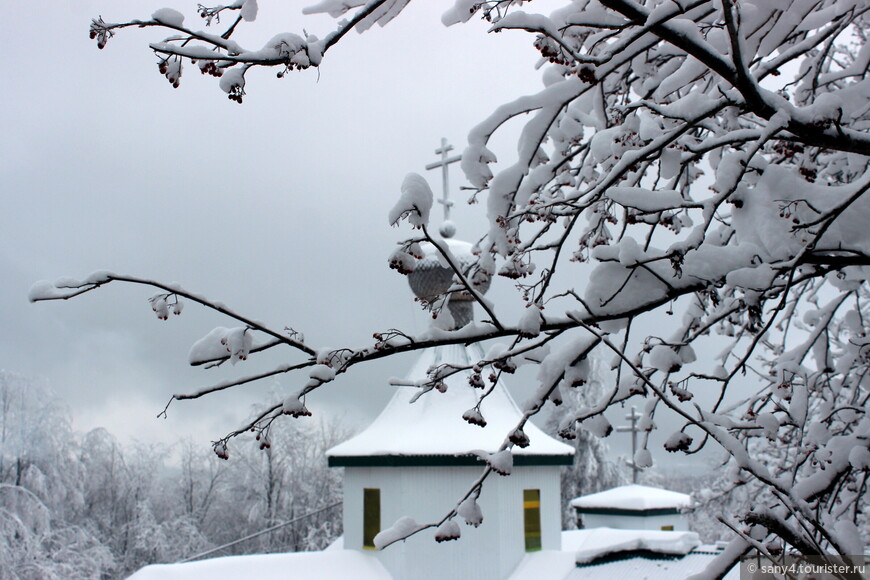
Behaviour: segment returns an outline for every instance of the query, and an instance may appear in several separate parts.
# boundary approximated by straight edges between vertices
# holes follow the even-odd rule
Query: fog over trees
[[[557,426],[563,438],[577,438],[577,429],[604,438],[612,429],[603,412],[614,406],[635,404],[641,413],[642,443],[632,461],[650,467],[653,445],[687,457],[714,446],[723,457],[721,477],[696,494],[701,501],[724,507],[735,493],[753,497],[752,503],[718,511],[732,538],[711,574],[726,568],[753,548],[770,555],[789,548],[804,554],[861,554],[867,541],[866,503],[870,460],[868,297],[867,275],[870,264],[870,154],[869,3],[865,0],[690,0],[582,0],[559,2],[551,15],[532,13],[539,2],[457,0],[442,19],[449,26],[482,16],[496,33],[525,33],[541,58],[541,92],[493,106],[492,114],[470,130],[460,163],[474,200],[487,206],[487,220],[475,235],[477,262],[465,269],[433,230],[433,194],[423,178],[411,174],[395,191],[398,201],[389,218],[404,238],[388,261],[402,274],[412,270],[420,256],[420,242],[429,242],[454,271],[454,283],[444,296],[424,304],[436,321],[430,330],[414,335],[401,329],[375,328],[369,344],[332,346],[308,344],[292,320],[274,327],[177,284],[106,272],[34,285],[32,301],[68,299],[120,281],[152,288],[151,308],[159,319],[175,318],[184,303],[223,313],[232,327],[208,330],[191,351],[191,364],[218,368],[226,363],[249,365],[265,350],[284,352],[286,363],[173,398],[192,399],[269,377],[288,375],[297,388],[291,395],[271,400],[248,422],[234,427],[213,444],[219,458],[233,457],[249,432],[270,443],[291,419],[310,416],[306,403],[340,375],[368,362],[437,345],[482,342],[487,356],[474,364],[470,388],[484,389],[521,365],[536,365],[538,388],[500,451],[524,444],[524,422],[577,389],[590,392]],[[305,11],[327,13],[339,20],[335,29],[320,34],[299,28],[246,48],[233,40],[234,31],[257,16],[257,2],[242,0],[225,7],[203,8],[189,18],[168,7],[140,20],[113,22],[94,18],[90,34],[100,48],[111,50],[112,37],[126,28],[143,28],[166,79],[174,86],[192,69],[212,77],[229,99],[243,104],[251,69],[270,67],[280,78],[321,64],[348,34],[378,25],[405,26],[399,17],[409,0],[324,0]],[[525,314],[510,320],[478,290],[496,275],[514,280]],[[490,146],[491,137],[512,121],[523,123],[516,162],[504,167]],[[482,320],[455,331],[445,306],[456,292],[473,296]],[[588,379],[593,355],[605,359],[615,378],[593,393]],[[438,367],[419,388],[422,396],[436,397],[444,377],[464,369]],[[484,474],[505,470],[505,452],[485,459]],[[444,518],[420,527],[436,527],[457,516],[456,506],[444,505]],[[272,513],[267,485],[263,514]]]

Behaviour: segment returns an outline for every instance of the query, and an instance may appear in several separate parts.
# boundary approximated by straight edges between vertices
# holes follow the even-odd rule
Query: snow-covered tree
[[[340,422],[305,425],[289,422],[274,426],[270,441],[272,453],[265,456],[259,449],[261,442],[253,441],[237,452],[237,461],[228,464],[188,442],[182,446],[180,465],[165,465],[166,447],[144,444],[123,446],[102,427],[80,436],[72,431],[64,402],[44,383],[0,369],[0,450],[5,468],[0,473],[0,580],[65,580],[71,578],[123,578],[145,565],[162,562],[177,562],[289,520],[300,519],[254,541],[246,541],[220,553],[240,554],[267,551],[324,549],[341,533],[340,510],[335,509],[341,502],[340,474],[326,466],[325,451],[348,435]],[[299,517],[328,506],[314,517]],[[305,438],[304,447],[291,443]]]
[[[238,362],[265,350],[286,349],[288,362],[273,370],[176,398],[193,398],[253,380],[286,373],[300,373],[299,391],[214,443],[217,454],[226,458],[231,438],[250,430],[265,433],[281,415],[308,416],[305,400],[341,374],[372,360],[440,344],[500,340],[505,344],[475,366],[498,374],[524,360],[540,361],[539,388],[522,421],[582,382],[583,360],[594,350],[611,353],[618,378],[598,399],[564,420],[560,431],[570,438],[578,426],[603,435],[609,431],[603,411],[628,400],[642,408],[647,445],[657,441],[670,452],[691,454],[710,444],[727,452],[731,486],[752,485],[764,489],[763,500],[729,520],[735,538],[718,562],[725,566],[753,547],[767,553],[774,539],[804,553],[860,554],[864,550],[858,528],[870,470],[868,291],[870,196],[870,93],[867,0],[567,0],[550,15],[525,12],[537,4],[513,0],[457,0],[442,19],[449,26],[481,15],[495,32],[523,31],[541,56],[543,89],[498,107],[470,132],[461,167],[488,215],[476,265],[466,271],[429,229],[431,194],[420,178],[410,177],[390,220],[410,222],[415,232],[390,259],[402,273],[414,269],[419,241],[429,240],[456,270],[452,292],[469,292],[482,307],[484,320],[458,331],[432,330],[416,336],[394,330],[377,332],[372,344],[322,350],[282,327],[270,327],[178,286],[105,272],[33,287],[32,300],[70,298],[119,280],[157,288],[151,304],[159,319],[179,312],[182,300],[197,303],[236,320],[237,328],[213,330],[193,351],[192,364]],[[213,33],[200,31],[174,9],[159,9],[148,19],[117,23],[94,19],[90,32],[100,48],[123,27],[156,28],[171,35],[150,45],[168,82],[177,85],[185,64],[217,77],[231,100],[242,101],[250,68],[274,67],[280,76],[318,65],[347,34],[390,22],[410,0],[323,0],[306,12],[326,12],[340,20],[336,29],[324,35],[282,33],[252,50],[232,40],[236,29],[257,16],[256,0],[239,0],[224,7],[199,7],[200,22],[224,27]],[[527,309],[521,320],[510,320],[476,290],[495,275],[514,279]],[[516,163],[502,168],[488,145],[493,134],[515,117],[524,119]],[[682,423],[673,433],[657,433],[667,414]],[[634,460],[651,461],[645,447]],[[445,505],[446,520],[457,512]],[[504,450],[518,442],[506,437]]]
[[[245,552],[292,552],[324,549],[341,534],[341,510],[337,508],[341,501],[341,475],[327,466],[326,451],[346,437],[348,433],[336,422],[315,425],[283,422],[272,426],[269,432],[243,446],[243,456],[228,465],[227,486],[222,493],[220,514],[215,514],[207,528],[216,532],[222,521],[227,541],[294,520],[298,521],[252,540],[240,548]],[[316,517],[305,517],[312,512],[319,512]]]
[[[212,456],[208,456],[191,442],[187,441],[183,444],[181,454],[181,472],[177,480],[178,490],[183,503],[183,513],[201,528],[208,518],[226,479],[225,465],[216,465]]]
[[[77,448],[66,407],[44,383],[0,369],[0,580],[26,579],[45,580],[72,578],[98,578],[111,572],[115,565],[111,551],[89,528],[78,524],[84,508],[82,468],[77,461]]]
[[[573,444],[576,451],[571,465],[562,467],[561,479],[562,521],[563,529],[575,529],[577,525],[577,516],[575,508],[570,505],[571,499],[623,485],[626,481],[619,465],[608,457],[609,447],[604,439],[586,429],[579,429],[574,432]],[[584,384],[562,391],[563,403],[553,407],[546,423],[547,430],[550,434],[557,435],[564,421],[570,421],[579,413],[602,398],[605,392],[605,388],[601,374],[597,371],[598,359],[591,357],[586,357],[591,369]]]

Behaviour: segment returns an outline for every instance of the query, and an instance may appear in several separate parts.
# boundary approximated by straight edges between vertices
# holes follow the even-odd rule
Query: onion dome
[[[435,246],[430,243],[425,243],[421,245],[425,257],[417,263],[415,269],[408,276],[409,285],[417,298],[429,302],[433,302],[447,293],[454,284],[454,273]],[[448,309],[453,318],[456,328],[461,328],[472,321],[474,297],[466,290],[456,290],[450,294]],[[466,242],[448,238],[443,241],[458,261],[458,266],[468,280],[476,260],[472,252],[472,245]],[[489,289],[489,279],[474,288],[483,295]]]

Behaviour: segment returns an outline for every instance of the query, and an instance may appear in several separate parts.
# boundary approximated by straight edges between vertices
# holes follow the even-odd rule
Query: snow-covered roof
[[[631,484],[576,498],[571,501],[570,505],[582,512],[593,512],[599,510],[634,512],[646,512],[662,510],[677,510],[691,505],[691,497],[687,494],[635,484]]]
[[[290,578],[297,580],[336,580],[348,578],[351,570],[354,580],[392,580],[392,576],[374,555],[354,550],[334,549],[320,552],[306,552],[279,554],[266,554],[224,557],[179,564],[157,564],[144,567],[132,575],[128,580],[237,580],[247,578],[262,580],[283,580]]]
[[[648,552],[663,555],[684,556],[701,544],[697,532],[685,531],[638,530],[603,528],[592,528],[583,530],[575,530],[563,533],[563,550],[574,553],[577,564],[589,564],[611,555],[629,552]]]
[[[651,530],[621,530],[606,528],[594,528],[579,530],[562,531],[562,551],[543,551],[527,554],[508,580],[599,580],[605,578],[642,578],[648,580],[668,580],[687,577],[702,572],[720,552],[716,547],[699,545],[698,536],[692,532],[679,532]],[[740,571],[736,566],[725,576],[725,580],[737,580]]]
[[[441,465],[463,459],[470,464],[476,463],[476,450],[494,453],[523,415],[501,381],[481,404],[480,410],[486,422],[485,427],[470,424],[462,418],[463,413],[478,404],[483,390],[471,388],[468,382],[470,371],[463,371],[446,378],[447,392],[430,391],[411,404],[412,399],[420,391],[414,387],[400,387],[384,409],[371,425],[358,435],[334,447],[327,452],[332,466],[365,465],[397,465],[415,459],[417,464]],[[514,463],[519,464],[561,464],[570,463],[574,448],[554,439],[528,422],[523,429],[531,442],[527,448],[513,447]],[[425,381],[428,368],[442,364],[470,365],[484,358],[479,346],[447,345],[425,350],[407,376],[408,382]],[[445,462],[444,457],[453,458]]]
[[[648,580],[668,580],[687,577],[701,572],[721,551],[713,546],[697,546],[697,535],[691,532],[670,532],[596,528],[562,532],[562,550],[546,550],[527,554],[507,580],[600,580],[606,578],[642,578]],[[361,551],[343,549],[340,540],[324,551],[223,557],[181,564],[157,564],[144,567],[132,575],[129,580],[236,580],[254,577],[258,580],[337,580],[352,577],[356,580],[394,580],[374,554]],[[737,580],[740,574],[736,566],[725,576],[725,580]],[[586,562],[578,562],[580,554],[597,556]],[[685,553],[686,546],[693,546]]]
[[[542,551],[526,555],[509,580],[594,580],[626,578],[634,578],[646,580],[665,580],[684,579],[704,571],[710,563],[718,554],[711,551],[696,551],[682,557],[666,558],[652,558],[637,556],[589,565],[576,565],[570,552]],[[735,566],[724,576],[723,580],[740,580],[739,567]]]

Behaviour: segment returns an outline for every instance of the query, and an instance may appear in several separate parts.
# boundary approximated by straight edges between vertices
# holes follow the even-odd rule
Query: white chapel
[[[467,369],[445,378],[446,391],[431,390],[412,403],[420,389],[400,386],[388,405],[365,431],[328,451],[329,465],[344,468],[344,549],[374,550],[374,534],[406,516],[420,522],[438,521],[467,493],[486,465],[477,457],[481,452],[495,453],[523,415],[501,381],[495,383],[485,398],[481,395],[488,390],[469,387],[470,366],[485,358],[480,346],[448,345],[424,350],[406,378],[409,384],[424,382],[430,369],[444,365]],[[574,449],[527,423],[524,429],[530,445],[513,448],[513,466],[510,476],[491,474],[484,483],[478,501],[485,524],[479,527],[466,526],[460,516],[461,539],[437,544],[430,529],[380,551],[373,552],[395,578],[439,579],[444,578],[506,579],[527,552],[561,549],[560,465],[572,464]],[[440,264],[431,245],[408,279],[418,298],[426,299],[446,291],[452,282],[452,270]],[[454,294],[449,304],[454,322],[460,327],[471,320],[471,296]],[[465,264],[471,261],[470,244],[449,240],[450,251]],[[476,408],[487,424],[483,427],[465,421],[462,414]]]
[[[689,507],[690,496],[636,485],[625,486],[571,501],[585,529],[561,531],[560,467],[573,463],[574,448],[550,437],[530,422],[523,426],[529,445],[511,448],[512,464],[509,475],[490,474],[483,484],[473,510],[466,501],[456,518],[462,537],[438,543],[432,528],[377,550],[377,536],[405,517],[420,523],[438,522],[467,495],[486,467],[480,456],[497,452],[523,414],[500,380],[483,389],[470,387],[471,366],[486,357],[478,345],[447,345],[424,350],[387,405],[366,430],[327,451],[329,466],[344,468],[343,537],[321,552],[233,556],[175,564],[154,564],[140,569],[129,580],[245,580],[275,580],[291,578],[295,580],[572,580],[620,578],[676,579],[704,573],[705,566],[722,551],[722,546],[702,546],[696,532],[688,531],[684,510]],[[447,291],[453,284],[453,271],[438,260],[436,248],[430,244],[408,280],[417,298],[430,299]],[[454,292],[447,306],[456,330],[472,321],[472,296]],[[446,224],[441,230],[444,242],[464,268],[472,263],[471,244],[451,239],[454,229]],[[441,388],[419,394],[431,368],[451,368]],[[446,159],[447,146],[442,142],[440,167],[459,158]],[[724,578],[734,580],[739,576],[735,567]],[[463,415],[476,417],[473,425]]]

